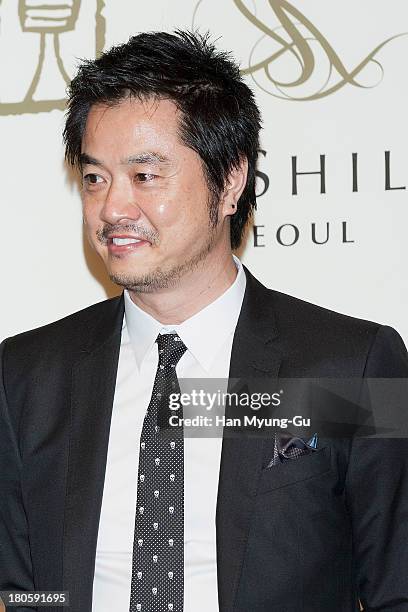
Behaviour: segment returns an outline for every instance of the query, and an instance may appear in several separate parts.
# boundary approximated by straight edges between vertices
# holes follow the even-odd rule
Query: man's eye
[[[156,175],[148,173],[137,173],[136,176],[136,180],[139,182],[148,182],[152,180],[156,177]]]
[[[96,174],[91,173],[86,175],[85,175],[83,180],[88,184],[93,184],[91,185],[97,184],[103,181],[102,177]]]

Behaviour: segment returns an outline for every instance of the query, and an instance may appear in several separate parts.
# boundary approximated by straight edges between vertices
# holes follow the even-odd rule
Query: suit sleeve
[[[408,612],[408,442],[407,437],[378,439],[355,438],[352,445],[346,482],[346,497],[351,516],[353,537],[353,562],[358,594],[366,612]],[[408,382],[408,357],[404,343],[396,331],[388,327],[380,327],[369,351],[366,362],[364,376],[368,378],[405,378],[404,385]],[[407,415],[408,419],[408,400],[407,396]]]
[[[0,346],[0,504],[0,590],[21,591],[34,590],[30,552],[27,520],[25,514],[20,481],[21,461],[16,433],[13,428],[3,377],[4,357],[6,349],[6,340]],[[34,609],[26,607],[12,607],[17,612],[27,612]]]

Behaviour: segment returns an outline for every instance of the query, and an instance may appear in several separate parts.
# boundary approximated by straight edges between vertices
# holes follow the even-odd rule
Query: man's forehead
[[[112,104],[103,104],[99,103],[91,106],[85,123],[81,144],[82,152],[92,155],[90,148],[108,143],[112,145],[129,149],[121,152],[121,157],[127,160],[122,163],[167,163],[170,157],[165,154],[176,145],[183,145],[180,135],[178,111],[176,105],[170,100],[159,100],[155,99],[141,100],[131,98]],[[145,160],[135,158],[145,156]]]

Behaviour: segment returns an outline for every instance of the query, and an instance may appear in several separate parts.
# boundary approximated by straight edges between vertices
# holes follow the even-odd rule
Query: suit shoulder
[[[330,363],[327,375],[337,375],[340,363],[342,370],[350,372],[349,376],[361,374],[378,337],[387,329],[397,335],[395,331],[385,327],[379,323],[350,316],[274,290],[270,290],[270,298],[273,308],[281,343],[285,351],[292,351],[293,358],[302,364],[307,356],[317,364]]]
[[[28,351],[32,350],[39,351],[46,347],[48,348],[55,347],[56,343],[60,346],[67,345],[72,349],[78,343],[83,342],[84,336],[101,318],[108,316],[116,311],[121,300],[121,296],[110,298],[89,306],[76,312],[66,316],[58,320],[28,331],[23,332],[9,338],[5,341],[9,351]]]
[[[296,324],[302,326],[305,330],[316,332],[317,327],[321,333],[345,333],[374,336],[383,325],[379,323],[345,314],[330,309],[275,290],[269,289],[271,299],[275,306],[277,316],[281,324],[289,326]]]
[[[292,331],[298,333],[311,333],[320,335],[324,333],[334,334],[343,333],[356,333],[364,335],[375,335],[381,326],[381,324],[340,313],[330,309],[265,286],[245,268],[248,289],[255,302],[255,308],[266,316],[270,313],[276,320],[276,324],[279,332],[284,331],[290,335]]]
[[[407,376],[408,360],[406,348],[399,334],[391,327],[375,322],[346,315],[273,290],[269,290],[280,335],[283,351],[292,355],[292,361],[301,372],[305,361],[312,365],[311,371],[321,372],[324,364],[325,377],[343,375],[346,371],[348,376],[361,376],[365,372],[367,376]]]

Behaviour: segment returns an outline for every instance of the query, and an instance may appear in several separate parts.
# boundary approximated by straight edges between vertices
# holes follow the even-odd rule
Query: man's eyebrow
[[[143,152],[143,153],[132,155],[121,162],[127,165],[138,164],[169,165],[170,161],[167,157],[155,152]]]
[[[122,164],[126,165],[141,164],[166,165],[170,164],[170,160],[166,157],[158,153],[152,152],[143,152],[143,153],[132,155],[122,160]],[[88,165],[103,166],[103,162],[96,159],[86,153],[81,153],[79,158],[80,166]]]
[[[100,166],[104,165],[98,160],[92,157],[85,153],[81,153],[79,157],[79,162],[81,167],[85,165],[90,165]]]

